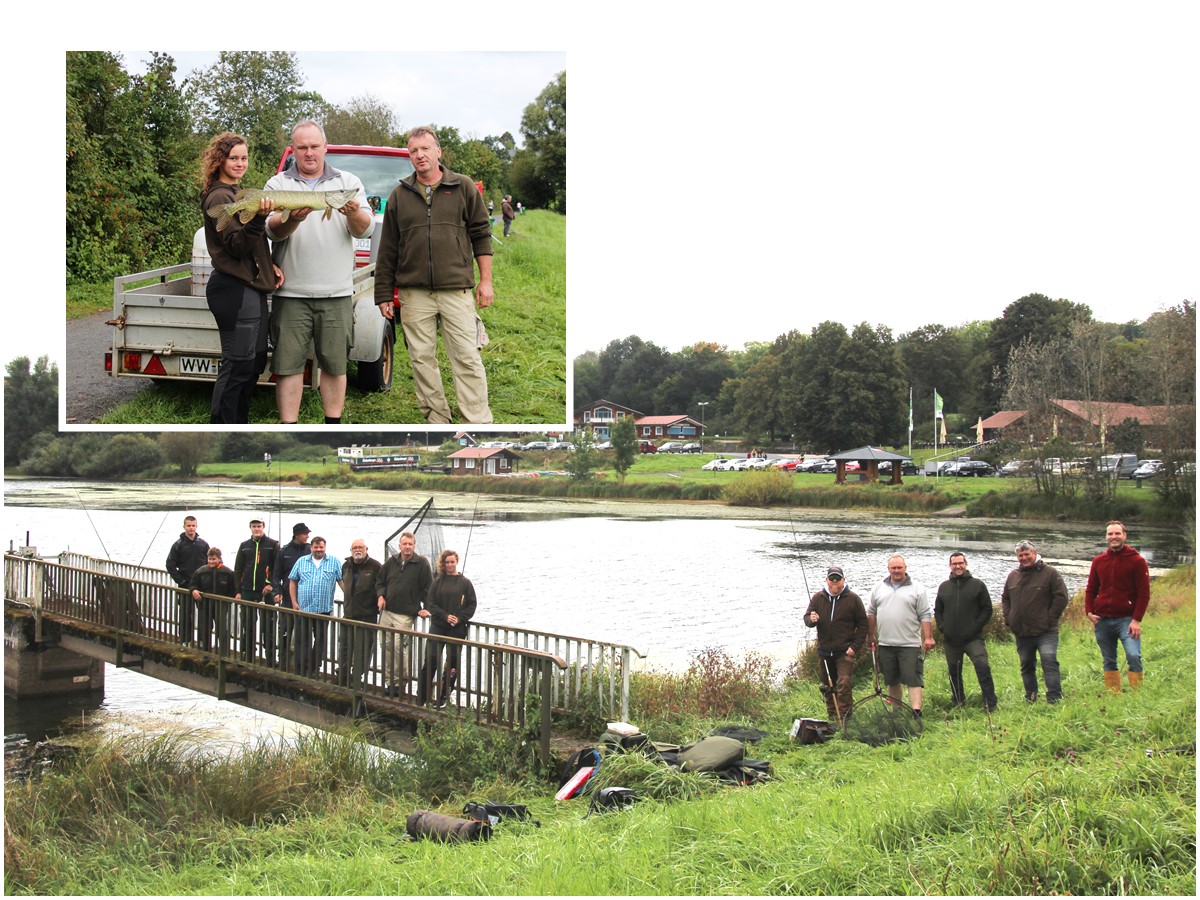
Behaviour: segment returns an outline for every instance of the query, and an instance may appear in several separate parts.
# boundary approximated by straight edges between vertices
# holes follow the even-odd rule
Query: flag
[[[941,417],[941,441],[944,445],[947,441],[947,435],[945,419],[944,417]]]
[[[911,443],[911,436],[914,429],[913,420],[913,398],[912,389],[910,386],[910,400],[908,422],[908,430]]]
[[[939,418],[943,418],[943,399],[934,388],[934,415],[935,419]]]

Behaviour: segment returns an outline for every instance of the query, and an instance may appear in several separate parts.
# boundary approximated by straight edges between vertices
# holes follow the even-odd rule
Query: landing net
[[[432,497],[423,506],[390,535],[385,542],[385,560],[399,553],[399,538],[407,530],[413,532],[416,543],[415,552],[429,560],[431,567],[436,561],[438,556],[445,547],[441,519],[433,505]]]
[[[921,720],[915,717],[910,706],[878,691],[861,699],[854,704],[844,721],[843,734],[846,739],[858,741],[871,746],[880,746],[887,743],[912,741],[921,735],[923,728]]]

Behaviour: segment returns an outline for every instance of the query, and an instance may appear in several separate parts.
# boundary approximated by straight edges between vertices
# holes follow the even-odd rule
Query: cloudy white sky
[[[1200,83],[1196,5],[1187,3],[1023,2],[987,5],[952,2],[758,5],[680,11],[618,0],[592,8],[537,2],[503,5],[466,1],[426,19],[398,6],[354,22],[345,33],[295,42],[328,49],[299,52],[313,87],[335,102],[357,93],[323,64],[348,56],[389,86],[374,93],[396,106],[404,126],[430,117],[481,135],[518,127],[520,111],[561,65],[527,76],[522,66],[479,63],[469,82],[451,87],[430,58],[385,49],[413,43],[432,53],[539,49],[567,62],[570,72],[568,292],[570,356],[635,333],[672,351],[701,339],[739,346],[825,321],[882,323],[899,333],[932,322],[952,324],[998,316],[1007,304],[1031,291],[1085,303],[1104,321],[1140,320],[1163,306],[1197,298],[1200,194],[1195,86]],[[204,33],[193,16],[167,28],[156,5],[153,16],[128,15],[103,26],[118,37],[99,38],[93,23],[63,20],[65,46],[2,61],[10,83],[38,85],[10,98],[10,122],[32,123],[13,162],[28,162],[34,139],[61,149],[62,49],[92,46],[177,46],[181,35]],[[8,351],[62,353],[53,293],[43,296],[48,315],[19,316],[3,334]],[[27,283],[31,246],[54,243],[55,225],[35,227],[10,206],[3,252],[9,279]],[[509,107],[474,100],[528,76]],[[262,27],[239,17],[228,34],[264,34]],[[178,51],[183,71],[199,63]],[[57,257],[39,256],[53,276]],[[430,110],[417,97],[440,97]],[[278,35],[309,33],[281,26]]]

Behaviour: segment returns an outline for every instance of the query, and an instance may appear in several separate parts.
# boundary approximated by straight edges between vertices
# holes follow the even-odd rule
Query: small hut
[[[846,482],[846,462],[856,461],[863,465],[863,474],[866,481],[875,482],[879,480],[879,463],[885,461],[891,462],[891,476],[889,484],[902,484],[901,463],[905,461],[912,461],[910,457],[867,446],[829,456],[836,464],[835,483],[842,484]]]

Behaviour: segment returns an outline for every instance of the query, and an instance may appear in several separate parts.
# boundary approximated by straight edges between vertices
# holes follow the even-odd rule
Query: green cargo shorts
[[[341,376],[347,373],[349,353],[353,343],[353,305],[351,296],[325,298],[273,297],[270,327],[273,346],[271,369],[276,376],[296,375],[304,371],[310,345],[314,345],[317,362],[322,373],[332,376]]]
[[[923,664],[924,660],[919,647],[887,646],[880,645],[877,649],[880,673],[886,685],[892,686],[901,683],[908,687],[923,687]]]

